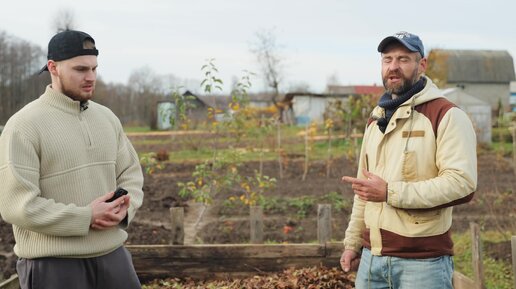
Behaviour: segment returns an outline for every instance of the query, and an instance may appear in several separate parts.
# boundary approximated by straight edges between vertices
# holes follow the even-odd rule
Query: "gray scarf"
[[[392,100],[392,94],[387,92],[379,99],[378,106],[379,106],[385,109],[385,116],[377,120],[377,124],[382,133],[385,133],[385,130],[392,116],[399,106],[400,105],[422,90],[426,84],[426,78],[422,77],[407,91],[396,98]]]

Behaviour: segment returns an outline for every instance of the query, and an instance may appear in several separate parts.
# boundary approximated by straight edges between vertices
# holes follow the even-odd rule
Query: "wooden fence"
[[[132,255],[134,266],[139,277],[143,280],[167,277],[191,277],[195,279],[204,279],[238,277],[267,272],[275,272],[292,267],[302,267],[320,265],[331,267],[338,267],[341,253],[343,249],[342,244],[329,242],[331,238],[331,205],[319,205],[317,218],[318,230],[318,243],[310,244],[263,244],[263,212],[261,208],[257,207],[251,209],[250,223],[251,231],[249,244],[184,245],[183,208],[171,208],[172,228],[170,245],[130,245],[126,246]],[[471,231],[474,280],[470,279],[459,272],[454,272],[453,281],[455,289],[485,289],[484,283],[479,225],[472,223],[470,227]],[[0,284],[0,289],[19,289],[17,276],[15,275]],[[512,250],[513,273],[516,277],[516,235],[511,238]]]

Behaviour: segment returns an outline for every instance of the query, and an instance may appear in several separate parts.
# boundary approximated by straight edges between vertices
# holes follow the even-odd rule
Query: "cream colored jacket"
[[[48,86],[44,94],[26,106],[10,118],[0,138],[0,214],[5,221],[12,224],[16,242],[14,250],[18,257],[27,258],[50,257],[89,257],[103,255],[112,251],[121,246],[128,236],[124,229],[133,218],[143,199],[143,177],[137,154],[124,133],[117,117],[107,108],[89,100],[88,109],[81,111],[79,103],[56,91]],[[93,210],[89,207],[90,202],[102,195],[114,190],[118,186],[124,187],[132,197],[125,224],[109,230],[95,230],[89,228]]]
[[[477,170],[476,137],[471,121],[463,111],[444,98],[436,86],[427,77],[427,83],[423,90],[404,103],[395,111],[383,135],[375,121],[384,114],[383,108],[376,107],[373,111],[364,135],[359,164],[358,177],[365,178],[361,172],[364,167],[388,182],[388,201],[380,203],[363,201],[355,196],[351,217],[344,241],[345,248],[359,251],[364,246],[370,248],[374,255],[387,255],[411,258],[420,258],[444,255],[453,253],[449,230],[451,226],[453,206],[470,200],[477,185]]]

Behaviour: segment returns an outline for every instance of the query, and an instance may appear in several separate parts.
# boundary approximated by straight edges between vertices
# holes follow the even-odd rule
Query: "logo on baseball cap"
[[[413,52],[419,52],[423,58],[424,56],[424,47],[422,42],[418,36],[407,32],[397,32],[393,36],[389,36],[383,39],[380,43],[378,47],[378,52],[383,52],[387,45],[395,41],[400,43],[408,49]]]
[[[66,30],[53,36],[49,42],[48,49],[47,60],[60,61],[83,55],[98,55],[98,51],[95,47],[95,41],[90,35],[84,32],[72,30]],[[38,72],[49,71],[46,63],[45,66]],[[92,45],[85,45],[90,41]]]

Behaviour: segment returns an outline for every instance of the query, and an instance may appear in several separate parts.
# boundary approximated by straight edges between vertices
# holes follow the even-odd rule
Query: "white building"
[[[468,114],[472,122],[476,132],[478,143],[491,144],[492,129],[491,120],[491,106],[486,102],[465,92],[462,88],[449,88],[442,91],[447,99],[455,104]]]

